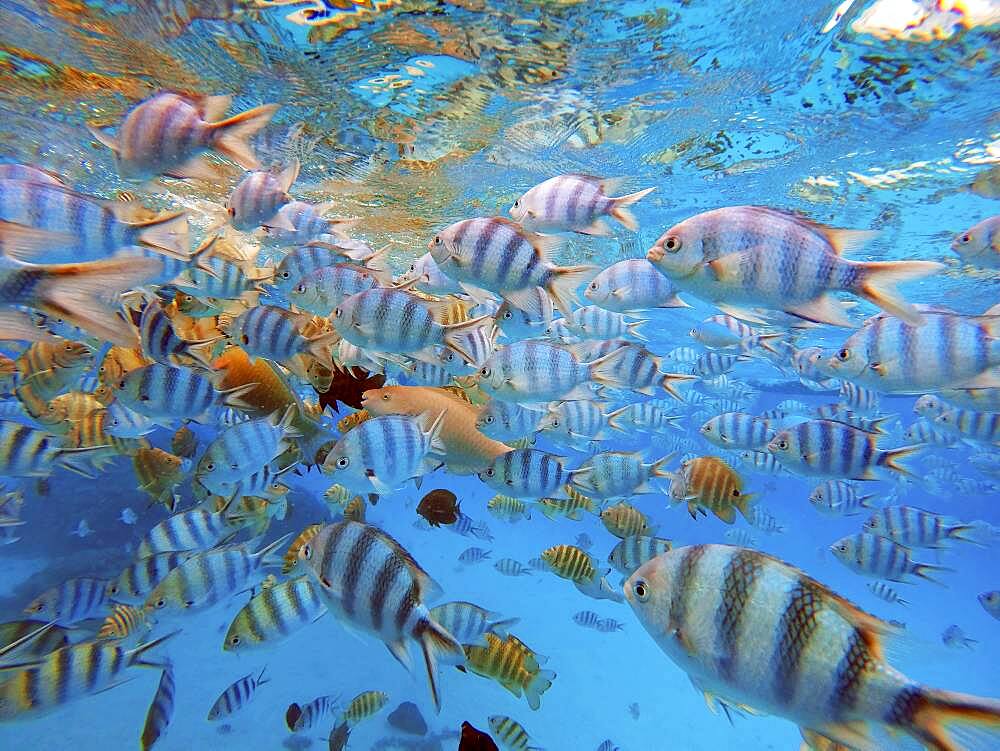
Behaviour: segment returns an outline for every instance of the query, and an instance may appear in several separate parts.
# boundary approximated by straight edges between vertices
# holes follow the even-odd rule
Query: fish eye
[[[552,420],[552,427],[558,427],[560,423],[559,419],[557,418],[556,418]]]
[[[339,307],[335,309],[333,313],[333,317],[338,319],[342,317],[342,311]]]
[[[290,271],[286,270],[285,270],[279,273],[279,275],[281,278],[286,280],[290,278]]]
[[[597,282],[596,281],[592,281],[589,286],[590,289],[595,291],[597,290],[599,286]]]
[[[964,233],[958,238],[960,243],[965,244],[969,243],[971,239],[970,233]]]
[[[241,640],[239,636],[234,634],[230,639],[229,643],[233,646],[238,646]]]
[[[846,361],[850,359],[851,353],[850,349],[846,348],[842,348],[837,354],[838,359],[842,361]]]
[[[435,236],[433,240],[434,245],[438,245],[437,246],[441,245],[441,237],[439,236]]]
[[[294,292],[298,294],[304,294],[306,290],[306,286],[304,283],[300,283],[300,284],[296,286]]]
[[[520,205],[520,199],[516,199],[513,205],[515,207],[513,208],[518,208]]]
[[[119,591],[119,588],[117,584],[113,584],[108,586],[108,594],[112,596],[117,595]]]
[[[248,335],[244,333],[241,337],[241,341],[243,345],[248,345],[250,340]]]
[[[155,607],[159,609],[160,609],[164,608],[166,604],[166,600],[162,598],[155,603]]]
[[[389,401],[390,399],[390,394],[388,393],[383,393],[382,398],[385,401]]]
[[[847,552],[848,548],[848,547],[845,542],[836,546],[838,551],[845,553]]]
[[[350,461],[349,457],[343,457],[338,458],[336,462],[336,466],[341,469],[346,469],[349,465]]]
[[[480,370],[480,376],[485,378],[490,376],[490,369],[485,367]]]
[[[235,217],[236,212],[234,207],[229,207],[228,212],[228,213],[230,217]]]
[[[492,468],[488,468],[485,472],[486,476],[491,478],[495,476],[495,470]]]
[[[488,424],[492,424],[494,423],[496,418],[492,415],[488,415],[485,419],[485,423]]]
[[[680,238],[676,236],[669,236],[666,240],[664,244],[664,248],[670,252],[677,252],[681,247],[682,243]]]
[[[739,497],[740,495],[740,490],[734,488],[732,492],[732,496],[735,497]]]
[[[780,440],[777,445],[778,445],[779,450],[783,451],[788,449],[788,442],[785,440]]]
[[[301,552],[300,554],[302,558],[306,559],[310,559],[312,555],[311,545],[307,544],[301,548]]]
[[[513,316],[512,311],[508,310],[506,310],[503,315],[504,320],[512,320]]]
[[[641,602],[645,602],[649,596],[648,588],[644,580],[639,579],[633,586],[633,592],[636,598]]]

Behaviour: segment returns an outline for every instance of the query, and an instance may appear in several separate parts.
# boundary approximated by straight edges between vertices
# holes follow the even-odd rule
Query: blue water
[[[942,10],[880,34],[862,22],[876,0],[857,0],[830,32],[820,33],[837,4],[829,1],[723,0],[613,3],[403,2],[355,18],[319,1],[232,13],[238,2],[79,3],[0,1],[0,156],[56,170],[82,190],[111,198],[120,187],[109,153],[92,142],[83,123],[114,124],[126,108],[163,87],[234,96],[233,113],[272,100],[283,107],[255,143],[263,163],[303,162],[296,198],[336,201],[338,215],[363,217],[357,234],[377,248],[390,241],[393,271],[403,271],[439,229],[468,216],[501,214],[530,186],[564,171],[628,177],[631,189],[657,188],[634,209],[642,230],[609,238],[570,238],[557,260],[606,265],[640,256],[667,227],[701,211],[727,205],[758,204],[796,210],[832,226],[880,230],[856,260],[932,259],[946,263],[945,272],[905,287],[907,299],[978,314],[1000,300],[1000,275],[962,268],[948,248],[953,235],[1000,211],[1000,131],[997,116],[996,52],[1000,27]],[[368,509],[367,520],[393,535],[442,586],[447,600],[467,600],[521,621],[513,632],[543,656],[558,676],[536,712],[488,678],[442,669],[443,710],[435,716],[419,661],[411,677],[375,638],[354,636],[328,615],[269,650],[237,656],[221,650],[223,635],[246,596],[185,620],[182,633],[162,650],[174,664],[178,698],[172,723],[156,749],[270,749],[290,747],[284,709],[320,695],[386,691],[390,705],[352,733],[350,749],[455,749],[462,720],[488,731],[488,715],[507,714],[523,724],[535,745],[551,750],[592,750],[609,737],[623,751],[798,749],[798,728],[781,718],[713,715],[683,673],[656,646],[626,604],[591,600],[549,572],[505,578],[491,564],[507,556],[523,563],[586,532],[602,561],[616,542],[597,518],[550,521],[537,512],[514,525],[492,518],[485,506],[494,493],[476,479],[439,472]],[[748,529],[760,550],[788,561],[877,616],[906,623],[905,636],[890,656],[894,666],[927,685],[1000,697],[1000,625],[975,600],[980,592],[1000,588],[998,547],[957,543],[942,552],[914,551],[916,560],[946,566],[943,583],[892,584],[909,605],[887,605],[826,551],[831,542],[859,530],[864,517],[821,517],[808,502],[812,479],[757,474],[743,467],[745,486],[786,529],[778,535],[689,514],[659,492],[633,500],[676,545],[724,541],[727,529]],[[31,480],[8,479],[26,495],[19,543],[0,547],[0,621],[16,619],[33,596],[71,576],[117,576],[143,532],[166,516],[162,506],[148,508],[127,459],[119,459],[94,482],[56,469],[44,497]],[[134,749],[160,673],[135,669],[127,683],[34,720],[0,725],[0,749]],[[967,463],[982,447],[929,448],[914,461],[915,482],[866,482],[863,491],[950,516],[1000,525],[998,481]],[[836,401],[836,391],[814,392],[759,361],[739,365],[732,376],[756,390],[739,408],[757,414],[790,397],[816,407]],[[627,436],[605,441],[601,449],[642,450],[649,461],[670,453],[720,454],[697,433],[712,411],[677,404],[682,428],[663,437]],[[488,525],[493,541],[414,527],[416,502],[430,487],[451,489],[467,515]],[[684,294],[692,308],[643,313],[651,352],[695,345],[686,332],[718,309]],[[271,527],[266,540],[328,518],[322,493],[331,482],[315,470],[290,479],[291,514]],[[189,209],[196,236],[233,185],[190,187],[176,183],[153,190],[151,205]],[[214,700],[231,682],[266,667],[270,680],[245,709],[219,723],[204,719]],[[431,728],[428,738],[406,736],[385,723],[388,713],[404,700],[417,703]],[[916,396],[882,396],[882,413],[898,416],[886,444],[900,446]],[[582,609],[621,621],[625,630],[606,634],[576,626],[571,616]],[[970,650],[943,646],[940,633],[954,623],[976,642]],[[849,333],[827,327],[809,331],[805,343],[833,347]],[[471,545],[492,550],[491,560],[460,568],[457,556]],[[336,22],[312,27],[285,17],[310,7]],[[587,456],[541,437],[536,446],[582,462]],[[302,734],[296,742],[324,749],[327,727]],[[84,540],[69,534],[83,518],[95,532]],[[135,527],[117,520],[126,505],[140,513]],[[170,432],[149,435],[155,446],[169,447]]]

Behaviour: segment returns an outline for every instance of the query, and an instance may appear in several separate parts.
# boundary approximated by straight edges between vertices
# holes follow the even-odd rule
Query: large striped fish
[[[395,658],[409,670],[412,662],[407,643],[415,640],[421,649],[435,708],[440,711],[440,697],[437,684],[437,664],[462,664],[466,658],[461,646],[431,615],[425,603],[439,596],[441,589],[396,540],[374,527],[352,520],[326,526],[298,551],[300,559],[317,583],[330,611],[339,619],[382,640]]]
[[[919,445],[902,447],[889,450],[879,449],[877,445],[880,435],[834,420],[810,420],[778,433],[767,445],[767,449],[790,471],[807,476],[863,480],[874,480],[890,472],[907,475],[911,472],[899,461],[923,448]]]
[[[860,751],[888,751],[912,747],[913,740],[934,751],[984,751],[1000,747],[1000,701],[925,687],[906,677],[886,662],[882,640],[899,632],[897,628],[866,613],[800,571],[768,555],[748,549],[722,545],[696,545],[674,549],[643,564],[624,584],[625,595],[638,618],[666,655],[685,672],[711,702],[780,716],[831,740]]]

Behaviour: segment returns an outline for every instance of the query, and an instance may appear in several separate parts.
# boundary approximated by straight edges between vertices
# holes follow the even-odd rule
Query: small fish
[[[741,547],[754,548],[758,547],[758,540],[747,530],[740,528],[730,528],[725,531],[723,536],[728,543]]]
[[[458,521],[453,525],[449,526],[451,530],[463,536],[473,536],[483,540],[492,541],[493,537],[488,527],[485,523],[476,521],[463,513],[459,515]]]
[[[287,726],[291,732],[298,732],[312,728],[319,722],[329,717],[333,717],[339,713],[339,696],[328,695],[319,697],[303,705],[296,703],[290,704],[286,711],[285,718]]]
[[[550,687],[556,676],[555,672],[539,668],[547,662],[547,658],[536,653],[512,634],[508,634],[505,639],[488,631],[485,635],[488,647],[469,645],[464,647],[466,664],[458,668],[496,681],[516,697],[524,696],[532,710],[540,708],[541,697]]]
[[[108,581],[103,579],[79,577],[66,580],[60,585],[47,590],[27,605],[23,612],[27,615],[53,621],[60,625],[69,626],[81,621],[103,615],[108,601],[107,591]]]
[[[576,536],[575,542],[576,546],[583,550],[589,550],[593,545],[593,541],[590,536],[585,533],[581,533]]]
[[[107,616],[97,632],[97,639],[110,639],[121,640],[130,637],[138,637],[151,629],[153,625],[149,620],[147,611],[130,605],[115,604],[111,605],[111,614]]]
[[[386,693],[378,691],[365,691],[355,696],[342,713],[342,721],[352,728],[357,726],[360,722],[378,713],[389,702],[389,697]]]
[[[329,348],[340,340],[340,333],[330,332],[308,335],[304,333],[310,320],[308,316],[291,312],[279,307],[268,305],[259,305],[242,313],[230,322],[226,328],[226,335],[245,352],[251,360],[260,358],[283,364],[304,378],[305,374],[299,355],[311,355],[332,370],[332,362]]]
[[[292,424],[297,411],[290,407],[283,416],[275,415],[265,418],[247,420],[222,430],[214,440],[208,444],[195,469],[194,476],[199,483],[212,492],[227,498],[237,492],[236,485],[269,464],[287,450],[291,444],[289,439],[300,434]],[[244,487],[243,493],[249,489]]]
[[[885,601],[893,604],[908,605],[908,601],[900,597],[894,589],[884,582],[880,581],[866,583],[869,590],[876,596]]]
[[[866,532],[881,536],[908,547],[933,548],[943,548],[948,541],[953,540],[965,541],[980,545],[985,544],[978,539],[978,528],[973,524],[965,524],[956,519],[910,506],[890,506],[870,516],[863,525]]]
[[[498,613],[486,610],[470,602],[456,601],[437,606],[430,610],[430,614],[441,626],[455,637],[463,646],[471,644],[486,647],[488,643],[485,638],[485,633],[492,633],[503,639],[507,638],[507,629],[519,622],[519,618],[502,619]]]
[[[491,557],[491,551],[476,547],[470,547],[465,550],[458,556],[458,560],[463,564],[468,565],[479,563]]]
[[[117,578],[107,584],[107,597],[112,600],[133,604],[141,604],[160,581],[172,570],[191,557],[192,553],[186,552],[165,552],[146,556],[128,565]]]
[[[213,704],[207,716],[208,721],[215,721],[228,716],[242,709],[255,697],[257,688],[269,682],[269,679],[264,677],[266,669],[265,667],[256,677],[251,673],[238,680],[225,689]]]
[[[759,506],[755,506],[752,510],[751,516],[749,520],[750,524],[756,529],[767,534],[781,534],[785,532],[786,528],[778,522],[776,518],[763,508]]]
[[[302,576],[261,589],[236,615],[229,627],[223,643],[223,650],[239,652],[255,649],[272,647],[277,643],[313,622],[326,613],[327,608],[315,585],[308,577]]]
[[[531,434],[541,429],[542,423],[546,417],[545,412],[525,407],[515,402],[492,399],[481,407],[476,418],[476,428],[486,436],[498,441],[511,441]]]
[[[528,499],[551,496],[566,484],[578,479],[584,474],[584,470],[566,470],[560,457],[535,449],[514,449],[500,456],[485,469],[477,474],[480,480],[495,490],[509,496]]]
[[[198,443],[198,439],[196,435],[187,425],[179,427],[171,439],[171,452],[177,456],[183,458],[192,458],[197,451]]]
[[[461,727],[461,732],[458,751],[499,751],[498,747],[491,737],[487,734],[477,729],[468,722],[464,720]]]
[[[93,534],[94,530],[89,525],[86,519],[81,519],[76,527],[72,530],[70,534],[83,539]]]
[[[579,174],[566,174],[551,178],[530,189],[514,202],[510,210],[511,217],[530,232],[574,232],[590,235],[610,235],[611,231],[603,220],[604,215],[612,217],[632,231],[638,231],[638,223],[628,208],[656,189],[651,188],[616,198],[609,197],[607,193],[622,181]]]
[[[742,449],[756,451],[764,451],[776,432],[774,425],[768,420],[745,413],[731,412],[713,417],[701,426],[700,435],[711,443],[725,449]]]
[[[518,561],[510,558],[504,558],[499,560],[494,564],[494,568],[500,573],[506,576],[513,576],[530,575],[533,570],[529,567],[525,566]]]
[[[121,512],[119,519],[123,524],[130,525],[134,525],[138,519],[138,515],[129,507],[124,507]]]
[[[429,492],[421,499],[416,510],[419,515],[426,519],[433,528],[442,524],[451,525],[457,521],[460,513],[460,505],[455,494],[445,489],[437,489]]]
[[[598,746],[596,751],[620,751],[619,747],[615,745],[613,741],[609,739],[607,739]]]
[[[743,481],[739,474],[720,458],[712,456],[702,456],[682,462],[680,469],[672,478],[669,493],[675,503],[686,502],[692,518],[696,518],[698,512],[712,511],[718,518],[730,525],[734,522],[736,509],[749,520],[750,504],[755,498],[755,494],[748,494],[743,491]]]
[[[563,488],[566,498],[543,498],[539,500],[538,504],[542,513],[551,520],[561,517],[567,518],[573,521],[580,521],[585,513],[598,514],[600,510],[599,504],[568,484]]]
[[[384,280],[382,273],[365,267],[349,263],[338,263],[331,266],[323,267],[303,276],[286,292],[289,302],[301,309],[327,318],[348,298],[356,294],[381,287]]]
[[[331,730],[328,740],[328,747],[329,751],[345,751],[350,734],[350,728],[347,722],[342,722]]]
[[[611,618],[601,619],[596,625],[597,630],[602,633],[612,633],[612,632],[624,630],[624,624],[621,623]]]
[[[591,497],[598,500],[628,497],[655,492],[650,480],[671,476],[663,467],[674,458],[674,454],[669,454],[651,463],[645,463],[643,452],[604,451],[596,454],[586,461],[578,471],[580,476],[574,476],[570,481]]]
[[[1000,446],[1000,414],[992,412],[980,412],[973,410],[961,408],[943,409],[934,419],[934,427],[950,435]]]
[[[294,539],[284,555],[281,570],[282,575],[287,575],[297,568],[298,564],[298,552],[302,546],[314,538],[323,525],[319,524],[311,524],[302,530]]]
[[[572,619],[576,624],[584,627],[596,629],[601,619],[599,614],[593,611],[586,610],[584,611],[580,611],[573,615]]]
[[[615,536],[621,539],[637,535],[652,535],[656,530],[656,525],[652,525],[646,515],[624,500],[615,505],[608,507],[601,511],[600,516],[605,528]]]
[[[129,111],[114,138],[95,128],[89,129],[97,141],[114,152],[119,175],[122,179],[144,181],[163,174],[178,177],[193,177],[211,181],[219,180],[218,172],[203,158],[204,151],[213,150],[226,156],[247,169],[256,169],[258,163],[249,142],[250,138],[270,121],[278,105],[266,104],[222,120],[231,100],[229,96],[212,96],[194,97],[171,92],[160,92],[138,104]]]
[[[137,549],[137,557],[144,558],[163,552],[208,550],[236,531],[227,517],[228,506],[214,512],[204,508],[196,508],[189,511],[174,514],[151,528],[144,536]]]
[[[867,533],[857,533],[840,539],[830,545],[829,549],[837,559],[851,570],[857,573],[890,581],[905,582],[907,576],[911,575],[937,583],[941,583],[931,576],[931,572],[951,570],[940,566],[915,562],[911,559],[908,549],[880,536]]]
[[[487,504],[487,509],[493,516],[504,521],[512,522],[516,522],[522,518],[531,520],[531,515],[527,505],[519,499],[509,496],[498,494],[489,500]]]
[[[1000,621],[1000,590],[995,590],[980,593],[977,598],[984,610],[996,619]]]
[[[167,667],[162,671],[156,692],[149,707],[140,740],[140,751],[149,751],[166,732],[173,715],[175,696],[175,682],[172,668]]]
[[[951,244],[951,249],[964,261],[980,268],[1000,268],[1000,216],[993,216],[982,221],[956,236]]]
[[[841,257],[840,252],[864,245],[875,233],[826,227],[791,213],[755,206],[735,206],[700,213],[668,229],[647,253],[647,258],[677,286],[713,303],[729,306],[763,307],[784,312],[811,321],[850,327],[850,321],[830,292],[845,291],[860,296],[914,325],[922,322],[921,314],[894,291],[897,283],[926,277],[944,268],[940,263],[920,261],[856,262]]]
[[[529,746],[530,738],[527,732],[521,725],[511,718],[503,715],[493,715],[488,718],[491,730],[505,751],[544,751],[538,747]]]
[[[608,557],[608,562],[620,573],[627,577],[645,562],[659,555],[672,549],[672,542],[666,539],[636,534],[624,537],[614,547]]]
[[[634,702],[628,706],[628,710],[633,720],[638,720],[640,716],[640,708],[638,703]]]
[[[958,625],[952,624],[945,629],[941,636],[942,643],[949,647],[958,649],[965,648],[970,650],[975,649],[974,645],[978,644],[978,640],[968,637]]]
[[[842,480],[829,480],[814,488],[810,494],[809,501],[818,512],[830,515],[841,515],[846,516],[861,513],[863,509],[869,509],[874,507],[874,494],[860,495],[855,484]]]
[[[778,339],[784,334],[765,332],[756,330],[739,319],[729,315],[721,314],[709,317],[697,325],[688,332],[690,336],[704,346],[715,349],[737,348],[743,351],[748,351],[759,346],[772,353],[776,353],[769,340]]]
[[[233,227],[242,231],[250,231],[260,227],[275,227],[294,232],[296,228],[286,215],[280,214],[280,209],[292,200],[289,191],[299,175],[299,164],[296,160],[280,172],[269,170],[255,170],[247,172],[230,195],[227,206],[229,220]]]
[[[634,312],[657,308],[673,308],[690,307],[677,296],[676,291],[665,275],[661,274],[647,259],[627,259],[613,264],[596,275],[587,286],[584,295],[588,300],[606,310],[617,312]]]

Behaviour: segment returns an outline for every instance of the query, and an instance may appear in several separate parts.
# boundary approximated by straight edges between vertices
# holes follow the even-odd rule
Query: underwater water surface
[[[1000,4],[994,0],[684,0],[615,2],[447,0],[0,0],[0,457],[0,749],[325,749],[345,724],[349,749],[489,749],[460,736],[466,721],[506,749],[658,751],[740,749],[1000,749],[1000,312]],[[507,686],[472,669],[469,642],[437,643],[439,711],[429,689],[423,608],[458,600],[489,610],[531,653]],[[287,635],[268,632],[254,648],[223,649],[242,607],[298,579],[317,603]],[[182,589],[127,599],[107,589],[128,569],[168,550],[186,573]],[[862,690],[883,659],[913,681],[914,704]],[[611,552],[628,537],[673,550],[622,569]],[[291,732],[289,708],[328,695],[331,706],[311,727]],[[945,709],[918,684],[984,697],[976,711]],[[14,291],[13,263],[45,264],[44,284]],[[333,253],[314,267],[344,269],[336,280],[287,261],[294,252]],[[127,129],[137,106],[176,94],[178,105]],[[50,628],[17,649],[3,650],[24,618]],[[533,710],[520,685],[544,670],[555,674]],[[180,530],[177,514],[204,512],[218,534]],[[351,714],[347,704],[367,690],[386,694],[384,707]],[[390,717],[404,701],[415,704],[425,726],[405,729]],[[254,690],[236,689],[220,718],[209,711],[235,682],[264,675]],[[310,524],[324,526],[284,568],[280,557]],[[642,278],[609,279],[607,268],[629,260],[644,264]],[[657,578],[686,550],[699,551],[682,578]],[[295,199],[316,213],[309,228],[280,208]],[[335,551],[328,534],[363,535],[366,546]],[[489,411],[526,410],[502,436]],[[237,573],[252,553],[278,542],[261,567]],[[398,617],[404,654],[382,644]],[[603,473],[599,457],[616,457],[634,469]],[[130,649],[170,635],[127,667]],[[504,216],[484,229],[455,223]],[[226,444],[251,419],[257,432]],[[528,191],[561,176],[557,192]],[[788,708],[811,686],[819,698]],[[529,358],[519,341],[547,349]],[[172,704],[157,689],[172,678]],[[246,188],[248,173],[272,182]],[[881,341],[863,336],[896,325]]]

